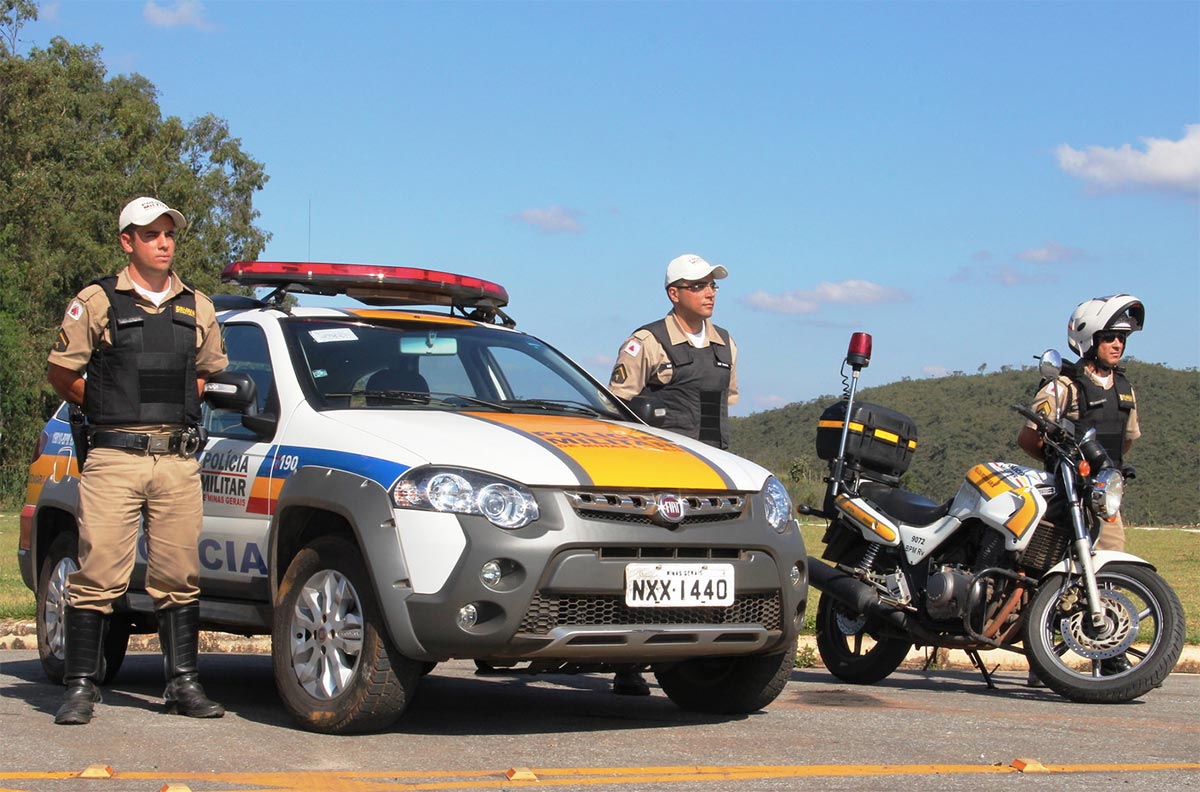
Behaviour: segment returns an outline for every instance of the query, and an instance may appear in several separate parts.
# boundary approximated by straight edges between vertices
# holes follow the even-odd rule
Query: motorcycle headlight
[[[1125,483],[1123,475],[1117,469],[1107,468],[1097,474],[1093,485],[1092,496],[1092,504],[1101,518],[1110,522],[1116,519],[1121,506]]]
[[[431,467],[413,469],[404,474],[393,488],[392,495],[396,507],[483,516],[498,527],[511,530],[523,527],[538,519],[539,511],[532,492],[521,484],[483,473],[464,469]]]
[[[772,475],[768,479],[763,491],[767,520],[777,533],[783,533],[787,531],[794,520],[793,515],[793,505],[790,497],[784,485]]]

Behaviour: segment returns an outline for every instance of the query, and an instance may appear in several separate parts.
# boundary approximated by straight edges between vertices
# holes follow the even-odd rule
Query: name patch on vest
[[[175,305],[174,309],[177,313],[189,316],[195,318],[196,314],[195,310],[186,306],[180,305]]]

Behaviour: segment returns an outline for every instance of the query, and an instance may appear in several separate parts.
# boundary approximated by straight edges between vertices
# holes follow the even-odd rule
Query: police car
[[[769,705],[788,681],[807,598],[806,553],[786,488],[767,471],[750,461],[652,426],[662,405],[641,399],[628,406],[548,343],[514,329],[505,288],[486,280],[424,269],[343,264],[236,262],[225,269],[223,281],[273,290],[264,299],[218,295],[216,302],[230,366],[207,383],[201,463],[205,514],[200,546],[203,627],[240,634],[271,634],[275,682],[285,707],[304,728],[342,734],[382,729],[402,715],[422,676],[447,658],[474,659],[479,666],[533,672],[610,671],[618,663],[649,667],[668,698],[686,710],[743,714]],[[61,680],[65,576],[76,567],[77,464],[65,405],[47,424],[32,463],[18,554],[24,581],[37,595],[39,651],[48,676]],[[112,622],[105,649],[109,677],[117,673],[130,633],[154,631],[153,605],[144,590],[144,536],[132,584]],[[360,308],[294,307],[289,294],[343,295],[364,303]]]

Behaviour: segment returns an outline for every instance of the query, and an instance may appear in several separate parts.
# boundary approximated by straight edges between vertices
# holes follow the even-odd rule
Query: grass
[[[0,512],[0,620],[33,620],[36,608],[34,594],[23,584],[16,556],[19,534],[19,514],[15,512]]]
[[[1200,644],[1200,578],[1194,571],[1200,567],[1200,534],[1181,530],[1147,530],[1127,529],[1128,551],[1152,562],[1172,586],[1183,603],[1187,623],[1186,638],[1188,644]],[[19,514],[15,512],[0,512],[0,620],[33,620],[35,613],[35,599],[21,579],[16,553],[19,531]],[[802,529],[808,552],[818,556],[822,549],[821,539],[825,527],[821,525],[804,525]],[[811,633],[819,592],[813,589],[806,617],[805,632]]]

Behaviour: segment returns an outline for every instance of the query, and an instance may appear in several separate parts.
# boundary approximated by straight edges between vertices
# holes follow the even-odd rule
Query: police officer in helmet
[[[1136,398],[1132,387],[1119,363],[1125,353],[1128,336],[1144,327],[1145,309],[1140,299],[1128,294],[1117,294],[1085,301],[1077,306],[1068,322],[1068,346],[1081,357],[1074,369],[1045,384],[1035,397],[1032,408],[1041,414],[1074,422],[1077,434],[1095,427],[1098,439],[1117,468],[1124,468],[1125,457],[1134,441],[1140,437]],[[1119,513],[1113,522],[1104,522],[1095,545],[1096,550],[1124,551],[1126,531]],[[1044,444],[1033,423],[1028,421],[1017,437],[1018,445],[1035,459],[1045,460]],[[1102,661],[1101,673],[1107,676],[1122,673],[1131,667],[1124,654]],[[1028,682],[1031,686],[1042,686],[1031,670]]]
[[[1142,302],[1130,294],[1117,294],[1084,301],[1073,312],[1068,325],[1068,345],[1081,357],[1073,373],[1066,372],[1040,389],[1033,402],[1033,409],[1056,419],[1066,418],[1074,423],[1078,434],[1094,426],[1099,440],[1118,469],[1123,467],[1125,455],[1140,434],[1135,392],[1119,364],[1126,349],[1128,335],[1142,329],[1146,315]],[[1119,516],[1115,522],[1105,524],[1096,545],[1099,550],[1123,550],[1125,543],[1124,526]],[[1035,459],[1044,460],[1043,443],[1032,422],[1027,422],[1018,435],[1018,445]]]
[[[69,304],[48,362],[48,379],[59,395],[86,415],[88,430],[78,454],[83,460],[79,488],[79,569],[69,576],[65,625],[65,696],[54,721],[59,724],[86,724],[92,719],[103,679],[105,632],[115,602],[126,593],[135,562],[139,525],[145,514],[147,562],[145,588],[155,603],[167,682],[164,697],[168,711],[193,717],[221,717],[225,708],[207,698],[198,678],[199,586],[198,538],[202,520],[202,495],[198,464],[200,405],[205,379],[228,365],[211,300],[172,271],[176,233],[186,226],[183,215],[155,198],[141,197],[126,205],[119,216],[119,241],[129,263],[118,275],[99,279],[83,289]]]

